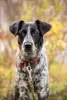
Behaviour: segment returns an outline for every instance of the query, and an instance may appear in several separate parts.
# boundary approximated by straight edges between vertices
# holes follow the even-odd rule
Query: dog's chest
[[[32,70],[29,70],[27,71],[28,66],[24,66],[23,68],[20,68],[19,64],[21,61],[20,57],[17,61],[17,69],[16,67],[17,71],[16,74],[17,72],[16,77],[16,82],[15,82],[18,87],[19,88],[23,87],[27,87],[28,86],[28,82],[30,78],[30,75],[34,84],[39,84],[37,85],[41,84],[40,85],[44,82],[40,82],[43,80],[47,81],[47,78],[48,74],[47,76],[48,72],[48,64],[46,55],[44,55],[46,56],[42,55],[41,54],[40,59],[38,63],[33,65]],[[46,77],[46,78],[45,79],[45,77]]]
[[[40,74],[41,76],[40,72],[41,74],[41,69],[38,67],[40,67],[39,64],[34,68],[32,70],[31,66],[25,66],[22,68],[17,68],[17,72],[16,79],[17,84],[19,85],[19,83],[23,84],[23,82],[29,83],[28,82],[30,79],[34,81],[33,82],[38,80],[39,78],[40,80]]]

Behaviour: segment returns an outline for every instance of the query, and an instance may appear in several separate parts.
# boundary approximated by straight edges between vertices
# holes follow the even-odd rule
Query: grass
[[[49,100],[67,100],[67,85],[61,84],[63,83],[58,84],[54,82],[53,82],[51,83],[50,84],[50,94],[49,92],[50,96],[49,94]]]

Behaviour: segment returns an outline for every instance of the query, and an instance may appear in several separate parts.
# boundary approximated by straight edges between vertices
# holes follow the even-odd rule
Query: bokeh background
[[[29,21],[34,21],[38,19],[42,21],[44,21],[49,23],[53,26],[52,27],[51,31],[47,33],[44,37],[45,42],[44,47],[45,45],[47,53],[49,60],[49,81],[50,93],[49,100],[67,100],[67,0],[0,0],[0,100],[10,100],[10,96],[13,87],[14,81],[13,82],[15,74],[14,76],[14,74],[13,71],[15,67],[15,55],[18,47],[17,42],[17,37],[15,38],[11,33],[10,35],[9,29],[9,25],[10,25],[15,22],[20,20]]]

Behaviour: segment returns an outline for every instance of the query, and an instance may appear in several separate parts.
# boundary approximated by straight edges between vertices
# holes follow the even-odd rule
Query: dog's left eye
[[[34,35],[38,34],[38,31],[37,30],[33,30],[32,29],[31,34]]]
[[[32,28],[31,33],[33,33],[37,30],[33,29]]]

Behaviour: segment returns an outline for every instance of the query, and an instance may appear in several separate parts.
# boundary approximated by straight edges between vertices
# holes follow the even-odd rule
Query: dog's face
[[[27,23],[23,21],[20,21],[11,25],[10,28],[10,30],[15,36],[18,35],[18,43],[20,50],[20,51],[24,58],[28,59],[32,59],[37,56],[42,46],[43,42],[43,35],[51,29],[51,25],[47,24],[49,23],[42,22],[38,20],[34,22],[29,22]]]

